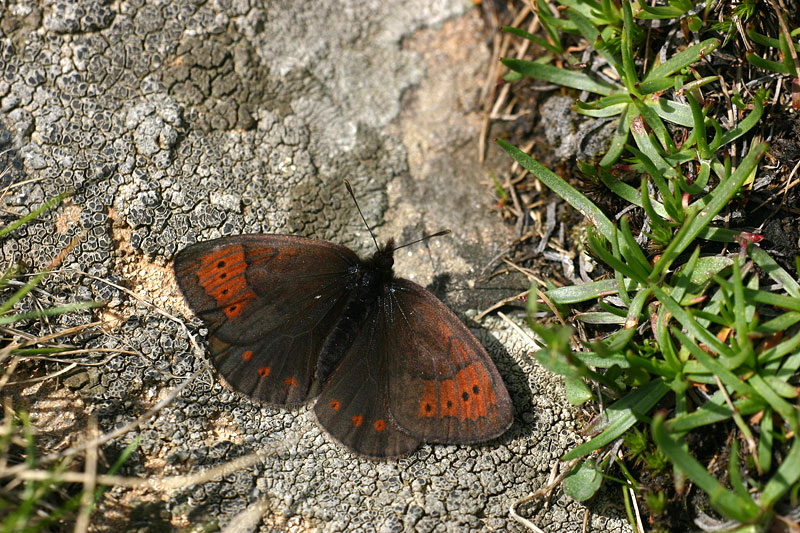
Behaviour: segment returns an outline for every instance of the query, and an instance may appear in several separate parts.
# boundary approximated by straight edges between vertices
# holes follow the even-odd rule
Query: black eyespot
[[[472,389],[474,395],[475,393],[475,395],[479,394],[480,390],[478,386],[476,385],[474,385]]]
[[[469,397],[469,394],[466,392],[465,391],[462,395],[462,399],[465,401],[468,401]]]
[[[226,265],[225,261],[219,261],[217,265],[217,268],[224,268]]]
[[[450,408],[451,408],[453,404],[451,403],[453,402],[448,400],[447,403],[447,407]]]
[[[431,412],[432,410],[433,409],[431,404],[426,404],[425,407],[426,412]]]

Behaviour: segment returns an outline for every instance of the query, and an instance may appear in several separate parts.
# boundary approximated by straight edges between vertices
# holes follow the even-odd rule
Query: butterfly
[[[424,442],[464,444],[488,440],[502,435],[513,422],[512,402],[496,366],[474,335],[442,302],[421,286],[393,275],[393,239],[364,261],[347,247],[322,240],[290,235],[254,234],[225,237],[189,246],[178,253],[174,261],[175,277],[188,305],[209,329],[208,346],[214,367],[231,388],[256,401],[272,405],[294,405],[318,396],[313,410],[320,425],[337,441],[361,455],[380,458],[409,454]]]

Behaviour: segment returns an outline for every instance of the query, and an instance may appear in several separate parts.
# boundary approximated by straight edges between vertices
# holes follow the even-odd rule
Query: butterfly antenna
[[[418,239],[404,244],[400,246],[394,247],[394,251],[417,243],[431,238],[448,234],[452,231],[449,229],[445,229],[432,234],[426,235]]]
[[[348,180],[344,178],[344,183],[349,193],[352,198],[357,209],[361,217],[371,236],[374,243],[375,243],[376,249],[380,250],[380,247],[372,231],[363,214],[357,201],[353,190]]]

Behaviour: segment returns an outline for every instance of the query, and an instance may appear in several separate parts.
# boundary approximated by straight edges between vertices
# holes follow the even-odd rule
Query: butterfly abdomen
[[[316,380],[323,384],[339,364],[359,333],[370,310],[376,303],[382,287],[381,279],[384,274],[381,270],[368,263],[362,263],[354,271],[355,283],[342,313],[327,336],[321,350],[316,369]]]

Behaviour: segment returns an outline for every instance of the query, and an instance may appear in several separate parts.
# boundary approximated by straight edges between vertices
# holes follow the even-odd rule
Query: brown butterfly
[[[410,453],[423,442],[470,443],[491,439],[504,433],[513,421],[512,401],[493,362],[476,338],[442,302],[416,283],[395,277],[392,270],[395,247],[392,239],[367,260],[360,260],[351,249],[325,241],[297,236],[264,234],[227,237],[192,245],[179,252],[174,263],[176,278],[187,303],[209,328],[209,348],[214,366],[231,387],[255,400],[274,405],[298,404],[319,393],[314,409],[318,421],[334,439],[358,453],[373,457],[390,457]]]

